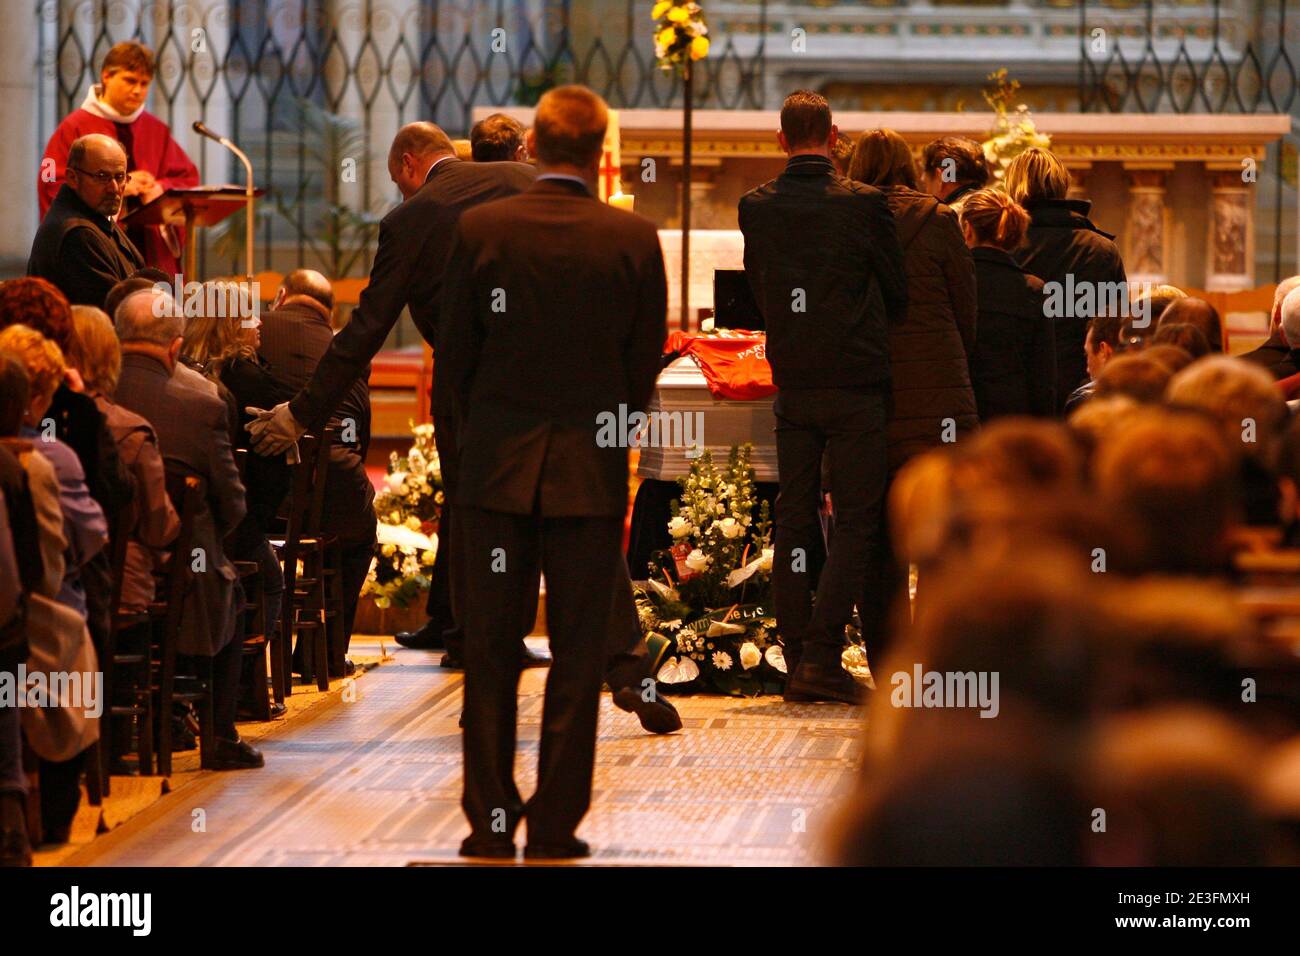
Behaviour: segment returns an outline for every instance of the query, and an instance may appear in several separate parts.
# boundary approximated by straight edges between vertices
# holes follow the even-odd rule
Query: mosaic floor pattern
[[[65,860],[68,865],[222,866],[459,864],[456,849],[468,829],[459,808],[461,675],[438,668],[439,653],[402,650],[355,682],[354,691],[293,721],[276,725],[257,741],[268,763],[262,770],[221,774],[203,771],[132,820]],[[615,710],[607,695],[603,697],[593,806],[578,834],[593,844],[595,864],[732,865],[807,865],[819,862],[821,837],[856,767],[861,712],[843,705],[787,705],[778,698],[748,700],[708,697],[677,698],[685,729],[666,738],[644,734],[633,716]],[[529,670],[521,681],[519,746],[516,773],[525,797],[533,789],[545,670]]]

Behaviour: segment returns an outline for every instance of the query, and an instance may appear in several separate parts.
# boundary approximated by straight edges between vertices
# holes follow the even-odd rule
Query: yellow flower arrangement
[[[651,18],[656,21],[655,42],[655,53],[659,66],[666,70],[683,68],[684,64],[705,58],[709,51],[708,27],[703,17],[700,5],[692,0],[659,0],[651,9]]]

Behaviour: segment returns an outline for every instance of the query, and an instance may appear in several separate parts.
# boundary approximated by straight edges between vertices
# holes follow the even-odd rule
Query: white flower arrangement
[[[689,474],[680,480],[683,495],[672,503],[668,532],[674,543],[670,550],[657,553],[652,562],[650,579],[636,589],[638,617],[657,664],[659,682],[678,691],[704,691],[746,696],[780,692],[784,676],[784,659],[773,620],[765,605],[769,593],[772,564],[770,507],[758,499],[748,444],[732,449],[726,466],[719,468],[707,451],[694,461]]]
[[[437,549],[437,529],[444,495],[439,461],[432,424],[412,424],[413,444],[404,457],[392,452],[383,488],[376,496],[375,509],[379,519],[377,527],[377,552],[361,592],[370,596],[378,608],[406,607],[428,588]]]

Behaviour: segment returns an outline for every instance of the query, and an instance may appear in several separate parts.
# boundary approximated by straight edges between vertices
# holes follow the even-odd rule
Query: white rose
[[[732,539],[739,537],[744,533],[744,527],[733,518],[729,517],[718,522],[718,526],[725,538]]]
[[[782,646],[774,644],[769,646],[764,656],[769,665],[781,673],[787,673],[787,667]]]
[[[699,549],[694,549],[687,557],[685,561],[686,568],[696,572],[702,572],[706,571],[711,563],[711,558]]]
[[[746,642],[739,648],[739,657],[743,668],[747,670],[757,666],[761,660],[762,656],[756,645],[751,642]]]
[[[406,473],[399,471],[387,475],[386,480],[387,487],[390,492],[396,494],[405,494],[404,484],[406,479]]]
[[[680,539],[689,535],[692,530],[691,522],[686,518],[681,515],[670,520],[668,527],[671,536],[675,539]]]

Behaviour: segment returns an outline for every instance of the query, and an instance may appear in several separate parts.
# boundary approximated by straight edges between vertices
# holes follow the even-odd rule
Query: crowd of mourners
[[[1300,275],[1277,285],[1264,344],[1231,356],[1225,323],[1212,304],[1168,285],[1130,287],[1121,300],[1087,315],[1056,315],[1044,304],[1052,284],[1123,283],[1126,275],[1117,244],[1090,220],[1088,202],[1068,196],[1070,173],[1050,151],[1032,148],[1012,161],[996,189],[979,144],[951,137],[927,145],[917,167],[901,137],[884,129],[868,131],[831,154],[844,176],[884,191],[904,255],[907,320],[889,327],[892,399],[883,562],[899,592],[875,641],[864,763],[856,791],[831,829],[835,857],[842,862],[880,864],[1246,865],[1300,862],[1300,688],[1286,594],[1294,587],[1300,543],[1300,418],[1295,414],[1300,352]],[[952,442],[944,423],[968,434]]]
[[[0,862],[30,863],[32,843],[66,843],[92,758],[116,773],[136,773],[141,716],[110,716],[113,704],[130,704],[130,687],[95,684],[108,655],[158,655],[165,590],[187,477],[199,479],[200,499],[186,561],[191,564],[176,643],[178,673],[209,678],[215,738],[203,764],[219,771],[261,767],[263,755],[240,736],[235,722],[269,710],[278,717],[284,704],[255,705],[269,691],[243,653],[249,600],[236,561],[254,570],[264,635],[273,634],[287,608],[281,559],[270,542],[284,535],[283,509],[290,490],[291,466],[286,459],[247,455],[247,408],[272,406],[302,387],[333,338],[334,295],[327,279],[307,269],[288,274],[269,309],[245,319],[189,314],[165,290],[171,279],[146,268],[112,286],[101,303],[70,305],[63,292],[45,279],[30,276],[0,283],[0,669],[28,680],[17,695],[67,674],[83,678],[62,700],[8,699],[0,709]],[[337,410],[357,427],[339,435],[330,450],[322,531],[341,544],[345,627],[329,648],[329,675],[351,674],[346,645],[375,542],[374,491],[363,469],[371,414],[364,378]],[[182,703],[153,722],[171,721],[173,751],[195,749],[201,724],[193,704]],[[317,673],[300,641],[292,667],[304,676]],[[41,831],[29,840],[29,823],[37,818]]]

